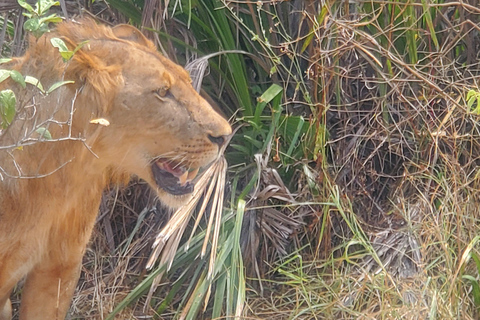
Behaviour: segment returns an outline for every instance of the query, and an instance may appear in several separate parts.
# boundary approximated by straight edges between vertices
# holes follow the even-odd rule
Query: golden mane
[[[102,45],[93,47],[93,42],[121,42],[136,49],[148,52],[156,57],[170,70],[189,82],[189,75],[185,70],[158,53],[153,43],[147,39],[137,30],[133,33],[130,27],[121,25],[114,29],[98,24],[91,19],[84,19],[78,22],[65,23],[59,24],[55,31],[48,33],[37,39],[30,37],[29,48],[26,52],[24,57],[15,59],[4,68],[21,71],[26,75],[33,76],[41,81],[45,88],[60,80],[71,80],[81,83],[86,94],[95,97],[95,106],[101,106],[108,109],[109,105],[109,97],[114,87],[118,84],[120,68],[118,59],[109,61],[105,58],[112,57],[112,51]],[[78,49],[70,61],[65,64],[57,48],[53,47],[50,41],[53,38],[60,38],[72,51]],[[6,82],[7,86],[12,86],[12,82]],[[0,84],[0,89],[6,85]]]

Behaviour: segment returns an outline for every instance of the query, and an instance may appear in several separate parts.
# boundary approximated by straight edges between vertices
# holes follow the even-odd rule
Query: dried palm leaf
[[[191,198],[188,203],[177,210],[170,220],[158,234],[152,246],[153,250],[148,261],[146,268],[151,269],[159,258],[160,265],[167,265],[167,271],[170,269],[181,239],[186,228],[200,200],[203,195],[203,201],[196,217],[196,222],[191,234],[189,241],[190,241],[200,221],[213,194],[212,208],[200,257],[204,257],[206,252],[208,243],[211,242],[211,251],[207,276],[210,280],[213,276],[221,219],[223,207],[225,179],[227,167],[226,159],[221,155],[201,177],[195,187]],[[150,300],[164,273],[160,273],[154,280],[147,297],[147,302]]]
[[[202,81],[205,75],[205,72],[208,66],[208,61],[210,58],[218,56],[224,54],[232,54],[230,53],[243,54],[253,56],[252,54],[245,51],[239,50],[227,50],[218,52],[207,55],[196,59],[188,63],[185,67],[186,70],[190,72],[190,75],[192,79],[192,86],[200,93],[201,85]]]
[[[376,275],[383,270],[387,270],[392,276],[397,276],[401,278],[408,278],[413,276],[421,271],[424,264],[419,242],[412,226],[419,222],[422,215],[426,210],[419,199],[413,203],[409,203],[407,199],[402,199],[402,203],[405,203],[406,212],[406,216],[411,223],[400,229],[387,229],[371,234],[371,239],[372,245],[378,257],[383,265],[379,265],[378,261],[370,256],[364,261],[363,267],[366,272],[371,272]]]

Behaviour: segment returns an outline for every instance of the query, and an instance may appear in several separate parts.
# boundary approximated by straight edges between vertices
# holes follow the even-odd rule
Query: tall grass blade
[[[436,50],[439,51],[439,43],[436,34],[435,28],[433,24],[432,16],[430,10],[430,5],[429,0],[422,0],[422,5],[424,13],[425,20],[428,27],[428,29]]]
[[[418,62],[417,45],[416,43],[417,39],[417,20],[415,12],[415,8],[408,0],[405,4],[405,9],[403,14],[405,23],[406,31],[406,40],[407,40],[410,63],[414,65]]]

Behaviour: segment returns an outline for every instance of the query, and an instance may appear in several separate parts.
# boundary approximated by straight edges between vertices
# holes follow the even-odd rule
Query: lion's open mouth
[[[165,191],[173,195],[183,195],[194,192],[193,191],[199,169],[188,169],[187,167],[173,163],[173,162],[160,159],[153,162],[151,166],[154,178],[157,185]]]

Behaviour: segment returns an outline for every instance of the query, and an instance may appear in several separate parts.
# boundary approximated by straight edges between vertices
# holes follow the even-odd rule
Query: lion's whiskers
[[[156,156],[151,160],[156,161],[157,161],[161,159],[163,160],[170,161],[175,161],[178,159],[186,157],[187,154],[186,153],[178,154],[178,152],[176,151],[170,151]]]

